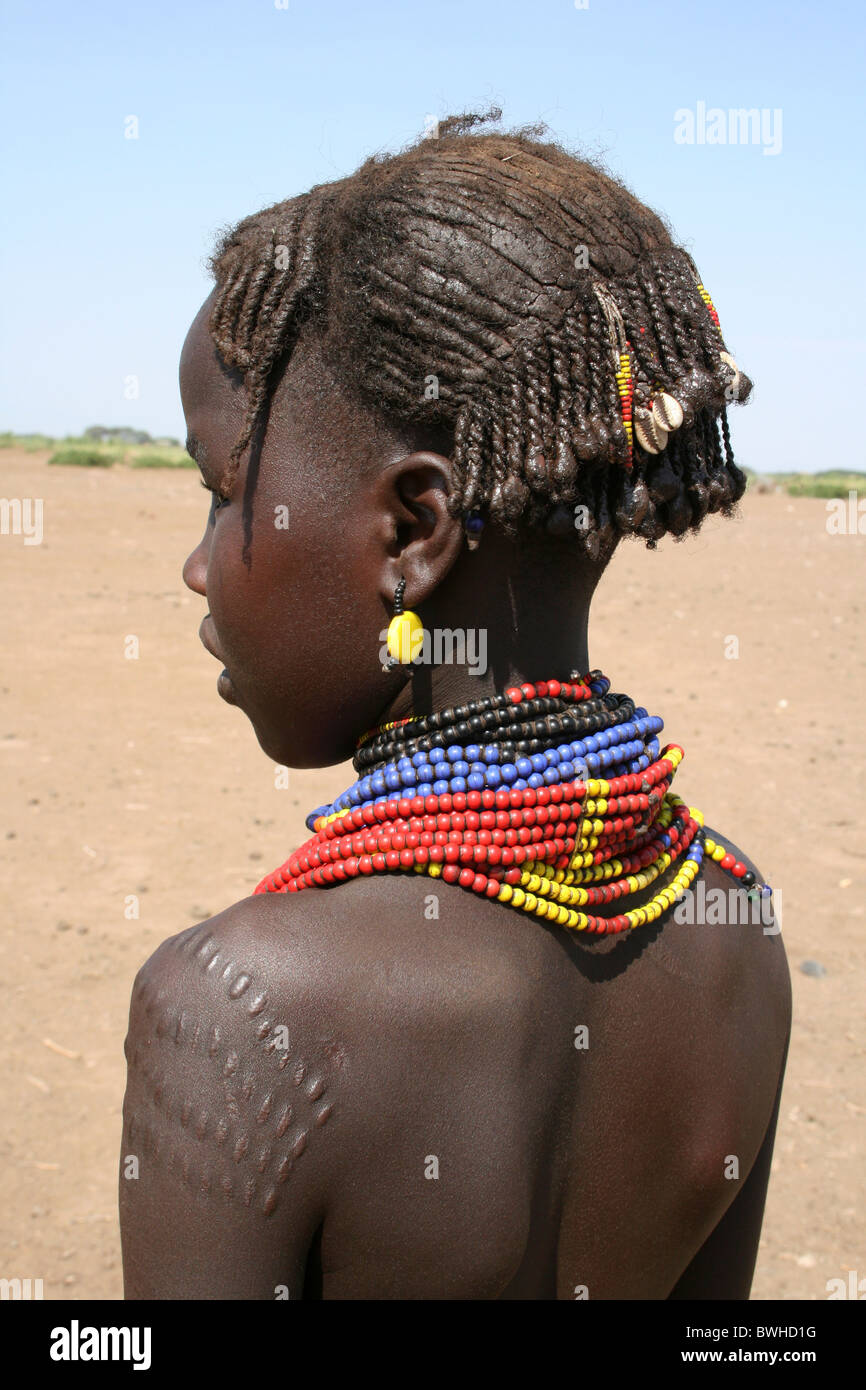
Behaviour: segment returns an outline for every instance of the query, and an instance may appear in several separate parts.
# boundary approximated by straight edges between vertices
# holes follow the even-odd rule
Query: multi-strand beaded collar
[[[756,888],[755,874],[703,831],[703,816],[669,790],[684,751],[677,744],[659,745],[663,722],[623,695],[611,694],[609,680],[596,670],[585,676],[522,685],[468,704],[379,726],[361,736],[353,762],[360,778],[331,804],[319,807],[305,819],[313,836],[256,887],[255,892],[295,892],[310,887],[329,887],[359,876],[390,872],[426,873],[570,929],[601,934],[616,933],[655,921],[690,888],[706,852],[747,889]],[[627,909],[626,901],[663,877],[670,867],[676,872],[645,904]],[[622,901],[617,915],[600,915],[594,908]]]

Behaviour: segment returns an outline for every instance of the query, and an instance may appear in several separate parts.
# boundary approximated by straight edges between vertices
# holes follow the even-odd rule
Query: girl
[[[213,496],[204,537],[185,564],[184,581],[207,602],[200,639],[221,664],[218,693],[246,714],[266,755],[295,769],[354,760],[356,779],[334,803],[309,812],[309,840],[242,902],[165,942],[138,972],[131,1001],[120,1201],[127,1298],[568,1299],[747,1298],[758,1244],[790,1025],[790,983],[781,939],[742,905],[767,888],[754,864],[672,789],[682,752],[657,717],[592,669],[586,641],[590,599],[620,538],[680,536],[739,501],[745,480],[733,461],[725,407],[750,393],[695,268],[659,218],[601,170],[528,133],[479,132],[480,116],[441,122],[437,136],[240,222],[211,258],[216,286],[191,325],[180,364],[189,447]],[[704,924],[700,902],[720,887],[729,906],[726,926]],[[672,905],[692,896],[690,926],[679,923]]]

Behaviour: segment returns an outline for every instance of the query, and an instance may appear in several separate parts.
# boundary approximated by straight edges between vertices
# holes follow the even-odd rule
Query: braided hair
[[[247,415],[228,464],[231,478],[253,436],[266,423],[270,400],[305,322],[315,326],[333,372],[367,408],[389,423],[426,427],[446,442],[456,481],[447,505],[455,518],[476,513],[514,538],[526,527],[573,535],[593,559],[621,535],[638,534],[652,547],[661,536],[696,530],[709,512],[730,512],[745,490],[745,477],[734,463],[726,414],[728,400],[746,401],[752,385],[726,352],[714,309],[689,255],[674,243],[664,222],[600,167],[538,138],[544,128],[504,133],[473,129],[501,115],[497,110],[442,120],[436,133],[395,154],[370,157],[355,174],[259,212],[221,236],[209,263],[217,286],[208,327],[221,357],[244,375]],[[654,397],[672,398],[680,424],[642,443],[625,410],[616,369],[628,363],[635,418],[648,420]]]

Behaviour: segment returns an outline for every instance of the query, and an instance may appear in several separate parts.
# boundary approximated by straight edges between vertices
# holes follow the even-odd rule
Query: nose
[[[198,545],[190,554],[185,561],[182,572],[183,581],[190,590],[206,598],[206,580],[210,526],[208,525]]]

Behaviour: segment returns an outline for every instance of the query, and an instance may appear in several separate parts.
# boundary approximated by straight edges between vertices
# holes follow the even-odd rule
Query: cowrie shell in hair
[[[677,400],[669,394],[662,392],[655,398],[652,408],[652,415],[656,425],[669,432],[676,430],[682,425],[684,416],[683,409]]]
[[[668,441],[668,431],[657,423],[651,412],[643,408],[639,408],[634,414],[634,430],[637,441],[643,450],[650,454],[657,454],[663,451]]]
[[[727,365],[734,373],[734,378],[731,385],[731,389],[735,397],[740,381],[740,374],[738,366],[732,356],[725,351],[721,351],[719,355],[721,361]]]

